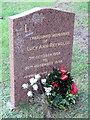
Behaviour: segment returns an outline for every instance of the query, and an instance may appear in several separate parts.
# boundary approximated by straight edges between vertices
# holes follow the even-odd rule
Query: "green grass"
[[[77,5],[77,2],[75,2],[71,5],[75,8],[79,8],[77,9],[82,10],[88,11],[88,2],[79,2]]]
[[[35,118],[43,118],[44,116],[44,114],[43,114],[46,108],[45,108],[46,106],[51,113],[52,113],[52,117],[57,118],[64,118],[62,117],[71,118],[87,118],[88,116],[88,67],[87,62],[88,60],[86,54],[87,56],[87,51],[83,51],[85,52],[81,54],[78,48],[74,43],[73,47],[72,65],[72,69],[71,74],[74,75],[74,80],[79,90],[79,100],[77,104],[70,110],[64,111],[62,111],[58,109],[52,109],[51,107],[44,105],[40,104],[42,103],[38,101],[37,102],[35,105],[32,100],[30,104],[26,104],[22,103],[21,105],[17,106],[15,110],[14,111],[10,111],[7,107],[6,104],[9,100],[10,102],[10,86],[9,61],[9,41],[8,22],[8,16],[14,15],[30,9],[34,7],[40,6],[44,6],[53,7],[51,2],[47,3],[43,2],[37,3],[24,3],[26,2],[20,3],[12,2],[10,3],[3,3],[2,6],[2,17],[6,18],[2,20],[1,19],[2,25],[2,34],[1,38],[2,42],[2,81],[4,82],[0,82],[0,93],[2,101],[0,99],[0,109],[1,113],[0,114],[0,119],[1,117],[6,118],[26,118],[30,117]],[[73,3],[72,9],[75,10],[78,17],[81,13],[76,11],[76,8],[78,7],[82,12],[83,10],[87,11],[87,3],[84,4],[84,3],[81,5],[77,3]],[[87,21],[85,17],[84,19],[83,13],[81,17],[81,20],[82,18],[83,22],[86,21],[86,22],[82,25],[87,26]],[[76,26],[76,22],[77,22],[76,20],[75,24]],[[79,27],[81,24],[80,22]],[[49,117],[49,114],[48,115]]]
[[[75,17],[77,17],[77,20],[75,22],[75,26],[80,26],[84,25],[84,27],[87,26],[88,22],[88,15],[87,13],[84,17],[83,13],[86,13],[84,12],[88,13],[88,2],[77,2],[79,3],[75,2],[70,6],[72,7],[72,11],[75,13]],[[78,18],[79,16],[79,20]],[[77,13],[77,11],[78,11],[78,12]]]
[[[9,2],[6,3],[2,3],[2,8],[3,8],[2,12],[2,16],[6,18],[9,16],[17,14],[23,12],[27,10],[31,10],[30,9],[38,6],[39,7],[43,7],[47,6],[48,7],[52,7],[50,6],[54,3],[52,2],[12,2],[8,3]]]

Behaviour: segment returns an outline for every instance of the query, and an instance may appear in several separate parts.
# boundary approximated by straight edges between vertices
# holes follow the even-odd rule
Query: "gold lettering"
[[[49,34],[45,35],[37,36],[30,37],[30,40],[34,40],[47,38],[54,37],[63,36],[71,34],[68,32],[63,32],[61,33]],[[27,29],[27,24],[26,26],[26,31]]]
[[[40,49],[44,48],[48,48],[48,45],[40,45],[39,48]]]
[[[44,60],[43,58],[43,62],[47,62],[49,61],[45,58]]]
[[[43,40],[43,43],[45,43],[49,40],[45,39],[47,40]]]
[[[32,48],[27,47],[27,51],[35,50],[39,49],[43,49],[51,47],[56,47],[61,45],[62,46],[69,45],[70,43],[70,41],[65,41],[67,42],[54,43],[50,43],[50,45],[46,44],[46,45],[35,46],[31,47]]]
[[[60,55],[60,52],[56,52],[52,53],[44,54],[41,55],[29,57],[29,60],[42,58],[46,58],[47,57]]]
[[[70,44],[70,41],[66,41],[66,42],[54,43],[50,43],[50,47],[56,47],[62,45],[64,45],[62,46]]]
[[[55,61],[55,64],[62,63],[62,60],[57,60],[59,61]]]
[[[27,30],[27,24],[25,24],[25,33],[29,32]]]
[[[31,60],[35,58],[34,55],[33,57],[29,57],[29,60]]]
[[[34,74],[30,75],[23,76],[25,77],[23,78],[33,77],[36,75]]]
[[[62,63],[62,60],[60,60],[53,62],[49,62],[45,63],[37,64],[34,66],[28,66],[24,68],[28,68],[24,70],[29,70],[31,68],[35,68],[47,66],[55,64]]]
[[[27,46],[27,51],[35,50],[38,49],[38,46],[34,46],[30,48],[28,47]]]
[[[25,70],[28,70],[29,68],[29,66],[27,66],[26,65]]]
[[[50,43],[50,47],[54,47],[54,44],[52,43]]]
[[[27,75],[23,77],[25,78],[34,77],[36,75],[34,74],[30,74],[32,75]],[[47,72],[46,70],[45,72],[37,73],[40,74],[46,74]]]

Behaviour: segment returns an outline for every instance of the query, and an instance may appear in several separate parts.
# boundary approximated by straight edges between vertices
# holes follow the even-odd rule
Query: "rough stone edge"
[[[33,8],[24,12],[17,14],[18,15],[9,16],[10,19],[15,19],[21,17],[23,17],[32,13],[40,10],[43,9],[48,8],[46,7],[36,7],[34,8]]]
[[[12,30],[13,26],[13,20],[12,19],[8,19],[9,25],[9,50],[10,64],[10,97],[11,95],[10,99],[13,107],[15,104],[15,94],[14,96],[15,92],[14,81],[14,52],[13,39],[14,39],[13,36],[13,28]]]

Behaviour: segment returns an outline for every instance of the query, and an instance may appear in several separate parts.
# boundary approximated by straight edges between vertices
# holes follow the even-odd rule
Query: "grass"
[[[88,11],[88,2],[81,2],[77,4],[77,2],[75,2],[71,5],[75,8],[79,8],[79,10],[83,10]]]
[[[15,3],[4,2],[2,5],[2,17],[4,17],[5,18],[1,20],[2,24],[2,38],[1,36],[2,42],[2,82],[0,82],[0,89],[1,93],[0,93],[2,101],[1,99],[0,102],[0,112],[1,110],[0,118],[29,118],[27,117],[34,118],[44,118],[44,113],[43,115],[45,108],[47,111],[48,118],[50,116],[49,113],[49,112],[51,113],[53,118],[87,118],[88,116],[88,67],[87,62],[88,60],[86,54],[87,56],[87,51],[83,51],[85,52],[81,54],[78,47],[74,44],[73,47],[72,65],[72,69],[71,74],[75,76],[74,77],[75,83],[76,83],[79,90],[79,100],[75,106],[70,110],[62,111],[58,109],[53,109],[48,105],[44,104],[46,105],[41,104],[41,101],[37,101],[37,102],[35,105],[32,100],[30,104],[26,104],[22,103],[18,106],[16,108],[14,111],[10,111],[7,107],[6,105],[7,101],[10,101],[10,87],[9,62],[9,42],[8,23],[8,16],[14,15],[30,9],[34,7],[40,6],[44,6],[53,7],[51,2],[47,3],[40,2],[40,3],[25,3],[17,2],[19,3],[13,2]],[[87,3],[83,4],[81,2],[81,5],[77,3],[73,3],[72,9],[75,10],[76,10],[76,8],[80,9],[80,11],[81,11],[85,10],[87,13]],[[84,26],[87,26],[87,19],[83,17],[85,16],[82,14],[81,18]],[[76,11],[77,16],[81,15],[79,14],[81,13]],[[81,24],[82,23],[77,24],[80,26]],[[76,25],[76,24],[77,20],[75,23],[75,27]],[[84,22],[85,20],[85,24]]]
[[[75,21],[75,26],[80,26],[84,25],[84,27],[87,26],[88,22],[87,18],[88,20],[88,15],[86,13],[85,17],[83,14],[80,14],[84,12],[88,13],[88,2],[78,2],[80,3],[74,2],[72,5],[72,10],[72,11],[75,10],[74,11],[76,15],[74,16],[78,19]],[[73,8],[77,8],[75,9],[74,9]],[[78,18],[79,16],[79,20]],[[77,13],[77,11],[78,11],[78,12]]]

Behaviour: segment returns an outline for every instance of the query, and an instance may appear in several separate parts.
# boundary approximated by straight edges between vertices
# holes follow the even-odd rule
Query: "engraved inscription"
[[[26,66],[25,69],[25,70],[29,70],[31,68],[35,68],[47,66],[55,64],[62,63],[62,60],[57,60],[59,61],[45,63],[38,64],[30,66]]]
[[[45,58],[44,60],[43,58],[43,62],[47,62],[49,61]]]
[[[60,52],[55,52],[53,53],[43,54],[41,55],[29,57],[29,60],[38,59],[43,58],[47,58],[48,57],[60,55]]]
[[[29,32],[28,31],[27,28],[27,24],[25,24],[25,33]]]
[[[30,74],[32,75],[27,75],[23,77],[25,78],[34,77],[36,75],[34,74]],[[47,74],[47,71],[43,72],[37,73],[40,74]]]
[[[68,32],[64,32],[60,33],[50,34],[38,36],[30,37],[30,40],[34,40],[47,38],[54,37],[63,36],[70,35],[70,33]]]
[[[46,39],[42,41],[44,42],[42,43],[47,43],[48,39]]]
[[[65,42],[53,43],[42,45],[30,47],[27,46],[26,50],[27,48],[27,52],[28,51],[40,49],[50,48],[57,47],[61,45],[62,46],[69,45],[70,43],[70,41],[67,41]]]
[[[56,37],[60,36],[64,36],[69,35],[69,32],[64,32],[62,33],[50,34],[38,36],[30,37],[30,40],[33,40],[40,39],[40,40],[44,38],[44,40],[42,40],[43,44],[44,45],[39,44],[41,45],[38,44],[37,46],[31,46],[29,47],[28,45],[26,49],[28,52],[34,50],[39,50],[49,48],[53,48],[61,46],[69,45],[70,43],[70,41],[58,42],[51,43],[53,42],[50,43],[50,41],[48,45],[47,43],[48,39],[46,38]],[[54,53],[50,53],[34,56],[30,56],[29,59],[30,60],[40,59],[40,57],[43,61],[43,63],[38,64],[29,66],[25,66],[25,71],[30,69],[31,68],[37,68],[50,66],[50,65],[62,63],[62,60],[57,60],[53,62],[54,61],[48,61],[47,57],[48,58],[52,56],[56,56],[57,55],[58,56],[62,53],[58,52],[52,52]]]

